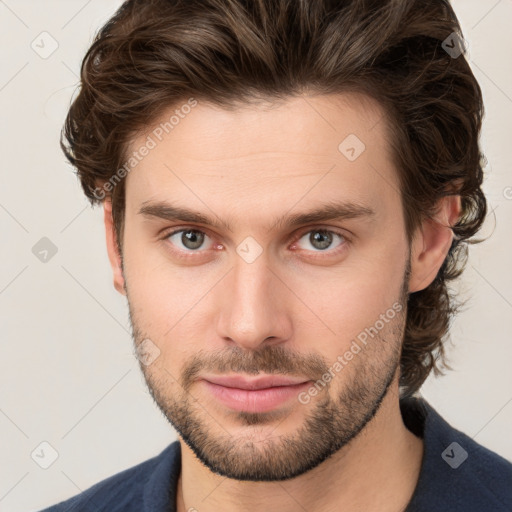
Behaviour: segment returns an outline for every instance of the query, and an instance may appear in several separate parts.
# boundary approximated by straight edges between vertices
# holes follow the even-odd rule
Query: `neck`
[[[397,383],[388,392],[375,416],[357,436],[347,445],[314,469],[291,480],[275,482],[250,482],[233,480],[213,473],[198,460],[188,446],[180,439],[182,458],[182,466],[177,489],[177,512],[184,512],[197,509],[203,512],[254,512],[264,510],[279,510],[283,512],[294,512],[300,509],[330,511],[339,510],[342,502],[344,511],[389,512],[402,512],[410,501],[418,480],[423,454],[423,441],[410,432],[404,425],[400,411]]]

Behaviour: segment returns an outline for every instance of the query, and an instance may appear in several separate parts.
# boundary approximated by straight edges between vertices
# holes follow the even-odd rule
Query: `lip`
[[[267,412],[275,409],[298,397],[299,393],[310,385],[310,381],[299,378],[269,375],[250,379],[237,375],[235,376],[220,376],[204,377],[202,381],[208,391],[214,398],[225,406],[233,410],[257,413]]]
[[[276,375],[266,375],[252,378],[248,378],[241,375],[233,375],[229,376],[207,376],[202,378],[211,383],[226,387],[247,390],[256,390],[268,388],[297,385],[308,381],[307,379],[301,378]]]

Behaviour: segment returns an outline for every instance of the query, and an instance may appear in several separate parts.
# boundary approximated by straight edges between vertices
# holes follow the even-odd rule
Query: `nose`
[[[241,258],[236,259],[233,269],[223,281],[222,287],[218,291],[220,308],[217,325],[218,335],[226,341],[248,350],[257,350],[268,344],[279,344],[290,338],[292,334],[291,310],[287,307],[290,296],[290,292],[277,276],[275,271],[269,267],[267,259],[262,255],[255,261],[249,264]]]

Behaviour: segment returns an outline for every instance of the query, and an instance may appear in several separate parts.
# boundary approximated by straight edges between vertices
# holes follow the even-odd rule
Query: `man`
[[[417,392],[428,375],[442,366],[443,342],[457,305],[447,291],[447,282],[462,272],[465,243],[479,230],[487,212],[478,139],[482,114],[482,93],[465,59],[458,21],[447,1],[277,0],[130,0],[102,29],[83,62],[81,91],[69,111],[62,145],[92,203],[103,203],[108,251],[116,289],[127,297],[136,351],[151,394],[180,437],[158,456],[102,481],[83,493],[47,510],[162,511],[366,511],[512,511],[512,464],[448,425]]]

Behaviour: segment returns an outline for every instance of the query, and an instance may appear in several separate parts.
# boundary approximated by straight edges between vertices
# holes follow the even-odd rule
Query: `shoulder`
[[[481,445],[467,435],[453,427],[445,420],[423,399],[416,405],[418,413],[424,415],[424,456],[419,481],[408,511],[413,512],[426,510],[447,511],[462,511],[467,512],[489,510],[496,512],[512,511],[512,464],[501,456]]]
[[[95,484],[86,490],[66,500],[40,511],[41,512],[129,512],[133,511],[142,512],[149,505],[149,510],[157,510],[157,507],[148,502],[148,494],[151,500],[160,501],[167,505],[169,498],[169,487],[164,488],[162,483],[171,484],[173,474],[179,474],[180,464],[180,451],[179,444],[176,440],[158,455],[109,477]]]

